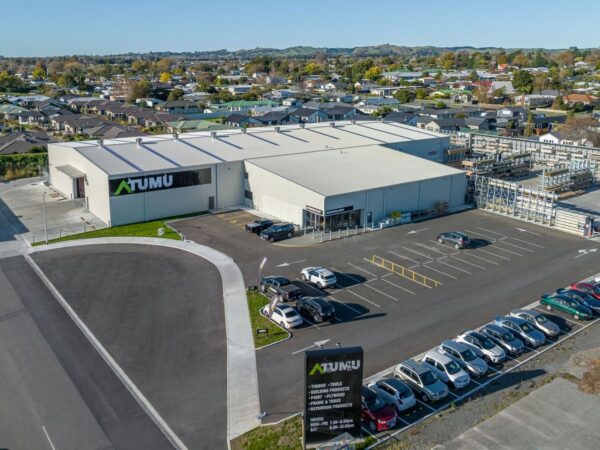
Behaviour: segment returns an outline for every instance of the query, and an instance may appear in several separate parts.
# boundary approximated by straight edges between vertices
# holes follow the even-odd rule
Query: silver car
[[[438,347],[438,349],[441,353],[446,354],[464,368],[468,370],[469,373],[475,376],[481,376],[487,373],[488,369],[487,363],[468,347],[464,344],[453,340],[444,340]]]
[[[480,331],[496,343],[501,346],[512,355],[518,355],[524,352],[524,345],[522,341],[518,339],[509,331],[505,328],[495,324],[489,323],[483,327]]]
[[[425,354],[421,361],[423,365],[431,369],[438,379],[442,380],[449,386],[455,389],[460,389],[470,384],[470,378],[469,373],[462,369],[460,365],[450,357],[435,350],[431,350]]]
[[[391,406],[399,413],[413,407],[416,403],[416,399],[412,390],[406,383],[396,378],[385,378],[369,384],[369,387],[375,391],[387,404]]]
[[[394,369],[394,375],[407,383],[421,398],[426,403],[440,400],[446,397],[449,393],[447,385],[438,379],[431,370],[420,363],[412,359],[408,359],[397,365]]]
[[[518,309],[510,311],[510,316],[522,319],[528,322],[536,328],[544,333],[548,337],[557,337],[560,333],[560,328],[557,324],[553,322],[540,312],[533,310]]]
[[[543,333],[536,329],[528,322],[519,318],[507,316],[498,316],[494,318],[494,323],[510,331],[527,345],[531,345],[533,347],[537,347],[545,343],[545,337]]]
[[[489,363],[498,364],[503,362],[506,358],[506,354],[504,350],[490,339],[481,333],[472,330],[468,330],[457,336],[457,340],[463,343],[475,351],[476,354],[481,357]]]

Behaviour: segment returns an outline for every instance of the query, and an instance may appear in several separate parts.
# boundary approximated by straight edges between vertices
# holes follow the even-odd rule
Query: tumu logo
[[[159,176],[122,180],[113,194],[116,196],[121,195],[123,191],[128,194],[134,193],[139,191],[143,191],[161,189],[171,187],[173,184],[173,175],[167,174],[159,175]]]
[[[315,364],[309,373],[309,375],[323,374],[336,372],[341,371],[352,371],[360,369],[360,360],[352,360],[350,361],[345,361],[322,363],[323,364],[315,363]]]

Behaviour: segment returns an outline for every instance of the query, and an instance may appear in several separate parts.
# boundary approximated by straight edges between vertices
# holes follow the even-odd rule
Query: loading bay
[[[217,248],[232,257],[240,267],[249,286],[258,284],[260,260],[268,257],[262,275],[284,275],[302,288],[305,295],[324,296],[334,304],[337,317],[332,323],[316,324],[308,322],[293,331],[291,339],[257,350],[257,357],[261,410],[266,413],[263,423],[277,422],[303,410],[303,352],[323,343],[325,347],[361,345],[365,352],[364,377],[382,377],[397,363],[436,347],[443,339],[452,338],[464,330],[477,328],[512,309],[529,306],[541,309],[535,303],[541,295],[598,273],[600,261],[599,243],[478,210],[473,210],[415,224],[401,226],[321,244],[294,247],[284,241],[272,245],[243,230],[243,225],[256,217],[242,210],[184,220],[172,224],[188,239]],[[546,345],[496,367],[483,379],[476,379],[466,388],[455,392],[435,406],[419,403],[416,408],[401,416],[397,428],[387,435],[410,426],[451,403],[459,400],[552,345],[551,340]],[[300,280],[300,269],[309,266],[328,267],[337,274],[338,284],[335,288],[321,290]],[[436,239],[437,234],[445,231],[463,231],[474,240],[474,248],[462,250],[439,244]],[[560,325],[562,333],[556,340],[562,340],[591,323],[577,322],[562,313],[552,312],[549,316]]]

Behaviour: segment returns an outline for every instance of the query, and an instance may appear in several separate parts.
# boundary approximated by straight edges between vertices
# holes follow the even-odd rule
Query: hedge
[[[40,168],[43,169],[47,168],[48,162],[47,153],[26,153],[20,154],[0,155],[0,179],[6,181],[40,175]]]

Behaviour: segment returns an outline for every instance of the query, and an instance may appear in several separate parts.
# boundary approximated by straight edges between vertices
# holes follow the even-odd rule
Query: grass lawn
[[[152,237],[177,240],[181,240],[181,238],[177,233],[166,226],[166,222],[176,219],[197,216],[205,212],[199,212],[181,216],[172,217],[154,221],[110,227],[72,235],[65,236],[60,238],[49,240],[49,243],[59,242],[73,240],[106,237]],[[161,236],[158,235],[158,228],[164,228],[164,234]],[[41,241],[32,245],[45,245]]]
[[[255,348],[259,348],[268,344],[280,341],[288,337],[289,333],[265,317],[260,313],[260,309],[264,306],[269,303],[268,298],[255,291],[247,291],[248,304],[252,330],[254,337]],[[256,329],[267,329],[268,333],[266,334],[256,335]]]
[[[267,449],[288,450],[302,450],[302,420],[301,416],[296,416],[277,425],[258,427],[233,440],[231,443],[232,450],[263,450]]]

